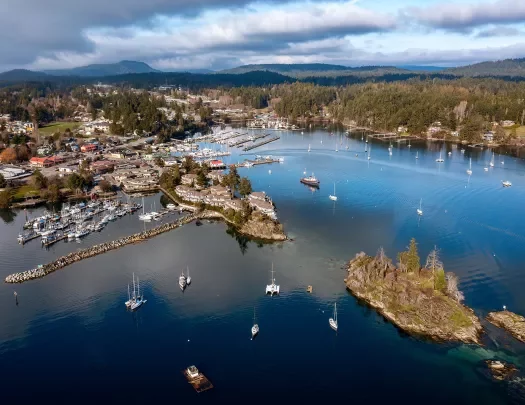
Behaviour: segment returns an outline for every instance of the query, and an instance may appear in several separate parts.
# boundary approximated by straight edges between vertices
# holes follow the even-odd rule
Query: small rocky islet
[[[487,316],[487,320],[494,325],[503,329],[510,333],[513,337],[522,342],[525,343],[525,317],[512,312],[505,309],[506,310],[500,311],[490,312]]]
[[[457,288],[457,279],[453,273],[445,274],[436,252],[434,260],[435,269],[420,268],[418,258],[415,268],[402,262],[411,258],[406,254],[400,254],[401,263],[397,266],[380,250],[375,257],[369,256],[362,252],[357,254],[347,265],[348,274],[345,280],[346,287],[354,296],[366,302],[399,328],[409,333],[439,341],[452,341],[479,344],[482,331],[480,320],[471,309],[461,304],[463,296]]]

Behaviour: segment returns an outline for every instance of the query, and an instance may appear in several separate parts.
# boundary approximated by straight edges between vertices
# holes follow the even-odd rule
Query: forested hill
[[[373,66],[351,67],[337,65],[318,63],[310,64],[261,64],[245,65],[234,68],[221,71],[218,73],[239,74],[256,71],[269,71],[296,78],[315,77],[335,77],[352,75],[362,77],[377,76],[386,74],[407,73],[410,71],[390,66]]]
[[[499,77],[503,76],[510,77],[525,77],[525,58],[519,59],[509,59],[491,62],[483,62],[466,66],[446,69],[443,73],[448,73],[461,76],[468,76],[472,77],[477,76],[486,76]]]

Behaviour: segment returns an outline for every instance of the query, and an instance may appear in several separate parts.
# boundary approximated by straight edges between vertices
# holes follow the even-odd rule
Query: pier
[[[67,234],[65,233],[62,234],[58,236],[54,239],[47,242],[44,242],[43,245],[44,247],[48,247],[54,244],[67,238]]]
[[[280,137],[279,136],[275,136],[271,138],[250,146],[245,147],[243,150],[244,151],[248,151],[256,148],[261,146],[275,141],[280,139]]]
[[[150,230],[140,232],[114,241],[102,243],[85,249],[73,252],[61,257],[50,263],[44,265],[40,265],[34,269],[8,275],[5,279],[5,283],[22,283],[31,280],[43,277],[53,272],[76,262],[105,253],[112,250],[115,250],[124,246],[144,241],[148,239],[177,228],[194,220],[197,219],[198,215],[190,214],[173,222],[160,225]]]

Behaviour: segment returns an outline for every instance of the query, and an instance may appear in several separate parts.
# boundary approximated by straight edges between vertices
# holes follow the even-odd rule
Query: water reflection
[[[6,223],[10,223],[14,221],[17,215],[15,211],[8,209],[0,209],[0,218]]]

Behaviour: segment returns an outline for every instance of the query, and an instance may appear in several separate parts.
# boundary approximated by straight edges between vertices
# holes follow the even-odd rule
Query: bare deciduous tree
[[[464,301],[464,297],[463,293],[459,290],[458,283],[459,285],[458,277],[453,273],[447,273],[446,280],[447,278],[447,289],[446,291],[448,296],[452,298],[458,302]]]

